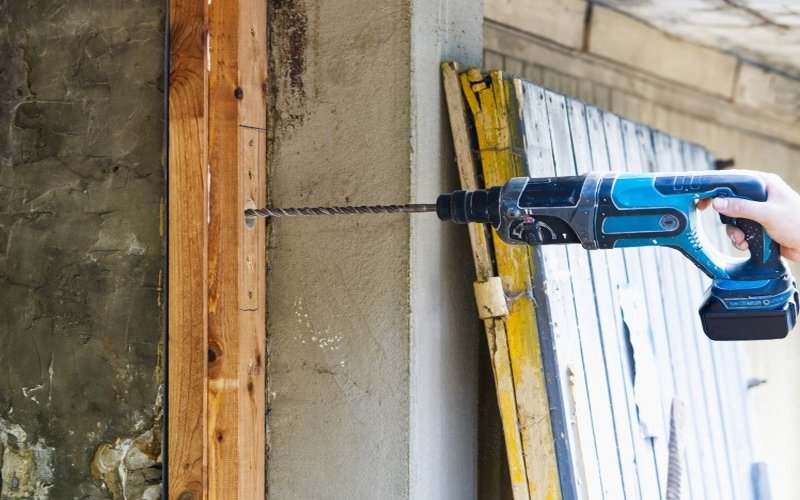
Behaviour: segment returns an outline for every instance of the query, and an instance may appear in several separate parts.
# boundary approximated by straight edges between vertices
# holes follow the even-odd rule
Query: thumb
[[[768,205],[764,202],[758,202],[746,199],[732,198],[726,198],[722,197],[713,199],[712,206],[718,212],[729,217],[750,219],[763,224],[768,217]]]

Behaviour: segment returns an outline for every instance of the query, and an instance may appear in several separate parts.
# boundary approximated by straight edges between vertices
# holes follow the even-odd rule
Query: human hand
[[[800,262],[800,221],[794,218],[800,216],[800,195],[793,189],[780,177],[774,174],[747,171],[763,179],[766,185],[768,199],[764,202],[735,198],[715,198],[711,200],[701,200],[698,204],[698,208],[703,209],[711,204],[718,213],[731,217],[754,220],[762,225],[771,238],[780,244],[782,256],[796,262]],[[734,246],[740,250],[747,250],[749,246],[743,231],[730,225],[725,228]]]

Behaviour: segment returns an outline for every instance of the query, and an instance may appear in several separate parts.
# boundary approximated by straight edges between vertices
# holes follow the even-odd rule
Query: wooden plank
[[[573,311],[567,310],[565,300],[549,300],[572,291],[568,278],[566,249],[561,245],[536,247],[543,268],[552,270],[547,274],[539,274],[536,278],[538,286],[543,292],[544,300],[539,301],[539,309],[547,311],[548,325],[541,330],[548,338],[547,345],[551,347],[549,354],[552,361],[550,369],[551,382],[548,387],[553,415],[553,425],[558,456],[562,490],[565,498],[571,498],[578,494],[583,483],[584,469],[577,444],[576,414],[575,401],[570,395],[570,380],[564,344],[575,346],[574,338],[577,326]],[[555,175],[555,168],[545,92],[542,88],[523,82],[523,118],[525,134],[525,157],[528,163],[527,175],[537,177],[547,177]]]
[[[517,425],[518,420],[517,407],[505,323],[502,319],[492,318],[484,320],[490,355],[508,460],[512,494],[516,500],[530,498],[521,438]],[[462,87],[458,71],[458,66],[454,63],[444,63],[441,68],[445,93],[462,190],[474,190],[480,188],[476,163],[472,150],[472,143],[468,126],[469,122],[462,95]],[[491,255],[488,230],[485,224],[469,224],[468,227],[477,281],[482,282],[495,275]]]
[[[167,454],[167,487],[169,498],[204,498],[205,487],[207,327],[205,291],[207,287],[206,269],[207,171],[205,62],[204,30],[206,13],[203,2],[170,1],[169,22],[169,86],[168,223],[168,312],[167,427],[165,435]]]
[[[478,180],[478,168],[474,156],[470,130],[468,126],[469,120],[462,93],[462,85],[456,63],[444,63],[441,67],[449,119],[459,173],[461,188],[465,190],[474,190],[482,188]],[[490,236],[489,230],[485,224],[469,223],[468,228],[472,249],[477,281],[485,281],[495,274],[491,256],[491,249],[488,243]]]
[[[732,391],[732,385],[738,381],[732,376],[732,367],[728,362],[725,350],[728,346],[713,342],[709,346],[717,385],[714,403],[718,404],[720,411],[726,450],[727,454],[724,458],[729,468],[732,493],[732,499],[745,499],[749,488],[749,482],[745,467],[740,467],[740,460],[742,456],[739,451],[737,442],[742,440],[739,436],[744,436],[748,433],[740,424],[742,416],[734,405]]]
[[[635,248],[624,250],[631,285],[644,300],[646,306],[647,322],[650,332],[650,346],[656,346],[655,337],[663,334],[663,320],[660,314],[661,310],[660,297],[655,296],[658,292],[658,280],[651,272],[655,264],[651,256],[652,248]],[[658,391],[660,420],[647,422],[648,429],[656,437],[647,437],[654,454],[658,484],[656,489],[661,497],[666,489],[667,466],[668,458],[666,433],[669,411],[665,411],[663,394],[666,384],[672,383],[665,380],[665,374],[657,367],[643,367],[643,369],[656,368],[658,375],[658,387],[647,387],[647,391]],[[622,119],[621,124],[626,166],[626,171],[639,173],[643,171],[644,159],[641,154],[639,137],[635,123]],[[655,349],[653,350],[654,361],[658,359]],[[636,371],[640,369],[637,364]],[[652,494],[655,497],[655,490]]]
[[[738,436],[749,436],[747,429],[742,423],[747,411],[741,412],[735,402],[736,392],[744,383],[733,375],[737,369],[727,355],[728,350],[738,348],[741,344],[730,342],[715,342],[709,341],[708,344],[717,386],[715,396],[720,412],[723,430],[722,434],[727,452],[726,458],[731,474],[730,480],[733,498],[742,499],[751,497],[751,490],[749,486],[750,460],[749,454],[742,453],[746,439],[742,439]],[[730,254],[730,241],[725,234],[724,226],[720,222],[718,214],[713,209],[707,209],[702,214],[703,231],[717,251],[724,255]],[[702,147],[696,146],[691,148],[694,165],[693,169],[713,169],[713,156]],[[703,281],[710,285],[710,281]]]
[[[679,252],[665,248],[666,259],[660,263],[665,266],[660,268],[665,301],[665,311],[672,311],[668,316],[667,338],[671,355],[675,386],[675,393],[684,403],[684,446],[683,489],[687,497],[701,500],[708,497],[705,487],[708,482],[704,480],[698,452],[699,443],[691,415],[692,403],[690,385],[696,382],[690,378],[687,362],[685,339],[688,335],[694,335],[693,322],[689,315],[696,314],[694,307],[689,307],[683,299],[684,277],[683,267],[689,262]],[[656,163],[655,167],[657,172],[668,172],[680,170],[672,161],[671,137],[657,132],[654,135],[654,143]]]
[[[509,314],[505,321],[516,398],[519,430],[521,435],[529,490],[532,498],[560,498],[567,495],[560,490],[558,467],[550,418],[550,408],[545,383],[541,348],[533,301],[530,294],[532,265],[526,247],[506,245],[493,233],[493,238],[498,274],[503,280],[504,289],[508,297],[512,297]],[[500,71],[490,73],[491,85],[487,86],[478,70],[469,70],[467,74],[465,94],[473,112],[486,187],[502,184],[508,179],[522,173],[523,161],[514,149],[522,138],[515,128],[517,124],[509,117],[511,104],[520,98],[520,89],[504,78]]]
[[[630,420],[634,426],[633,430],[635,441],[636,462],[639,475],[641,493],[643,498],[656,498],[656,493],[660,491],[652,441],[644,437],[640,428],[635,406],[631,405],[629,409],[631,413]],[[620,118],[610,113],[605,113],[603,118],[610,165],[613,170],[624,170],[627,165]],[[638,254],[623,249],[623,260],[628,277],[628,283],[633,286],[641,287],[641,271],[637,261]],[[628,356],[622,356],[626,371],[631,378],[634,374],[634,369]],[[627,339],[623,337],[620,341],[620,345],[628,346]],[[621,275],[621,271],[619,268],[614,274]],[[633,403],[633,394],[631,393],[631,400]]]
[[[653,247],[641,248],[643,278],[650,286],[645,293],[651,320],[655,357],[661,385],[661,401],[664,420],[664,433],[655,441],[657,453],[662,454],[664,464],[668,463],[668,434],[673,396],[675,392],[675,383],[672,365],[671,353],[668,342],[669,324],[673,319],[675,314],[672,310],[665,308],[665,288],[664,284],[668,257],[667,252],[673,252],[669,249]],[[652,172],[656,171],[652,131],[644,125],[636,125],[636,137],[639,148],[640,161],[637,171]],[[662,491],[666,492],[666,470],[661,470],[660,475]]]
[[[728,459],[729,453],[725,435],[725,427],[718,397],[718,384],[711,352],[711,341],[702,332],[699,316],[696,321],[698,325],[696,339],[702,384],[705,392],[706,409],[708,413],[709,431],[716,460],[716,467],[720,485],[720,495],[724,498],[734,498],[731,467]],[[699,170],[708,169],[704,153],[698,146],[686,143],[683,148],[684,163],[688,170]],[[690,278],[694,277],[694,284],[690,283],[692,293],[698,308],[704,299],[704,293],[710,284],[710,279],[697,269],[692,271]],[[714,214],[709,211],[704,214],[707,227],[711,225],[709,219],[713,220]]]
[[[619,457],[616,427],[613,418],[611,392],[611,378],[606,361],[606,348],[601,331],[601,316],[611,312],[600,308],[599,302],[607,299],[611,293],[605,262],[597,273],[595,268],[606,256],[601,252],[590,252],[574,246],[580,269],[573,273],[573,288],[577,289],[575,300],[581,335],[581,343],[595,435],[604,498],[626,499]],[[566,175],[581,175],[591,171],[593,162],[585,106],[575,100],[567,99],[567,114],[575,166],[573,170]],[[612,367],[618,372],[619,366],[618,362]],[[593,261],[592,254],[601,254]],[[595,316],[588,314],[594,308]],[[570,256],[571,262],[577,260]],[[588,320],[588,326],[582,326]]]
[[[574,450],[582,465],[581,469],[583,476],[579,481],[587,498],[603,498],[603,490],[595,429],[594,410],[608,405],[608,389],[602,361],[595,356],[603,352],[599,344],[599,334],[594,306],[588,259],[584,250],[576,245],[567,245],[562,248],[566,254],[563,259],[549,260],[544,270],[544,280],[559,280],[561,295],[549,295],[550,302],[558,301],[562,303],[566,318],[552,317],[558,325],[558,360],[567,371],[568,393],[574,401],[577,443]],[[545,90],[545,98],[554,162],[554,176],[575,175],[575,162],[565,97]],[[526,90],[533,86],[526,84]]]
[[[251,228],[244,222],[243,211],[246,206],[263,206],[266,201],[266,8],[266,0],[217,0],[208,4],[208,79],[209,133],[208,320],[209,365],[208,376],[208,498],[263,498],[265,493],[264,477],[265,433],[264,377],[265,365],[265,222],[261,218]]]
[[[743,478],[732,476],[739,467],[740,446],[731,437],[736,430],[747,432],[735,415],[737,404],[724,376],[735,351],[711,344],[702,334],[696,312],[703,287],[709,283],[682,256],[671,250],[648,248],[587,255],[576,247],[543,247],[537,252],[543,268],[557,270],[535,278],[534,294],[539,301],[536,315],[541,326],[542,344],[555,349],[543,357],[543,365],[551,364],[548,382],[556,453],[562,470],[561,485],[564,496],[578,495],[593,498],[653,498],[664,493],[667,470],[666,434],[672,393],[682,396],[691,412],[686,431],[684,489],[693,498],[745,498],[747,489]],[[568,101],[561,97],[520,81],[525,89],[522,114],[526,138],[524,156],[512,139],[485,155],[520,155],[509,162],[527,161],[530,176],[570,175],[597,158],[597,167],[656,172],[690,165],[692,169],[708,168],[708,155],[703,149],[652,132],[647,128],[595,110],[593,133],[589,109],[577,103],[564,109],[560,106]],[[616,286],[627,281],[643,293],[663,394],[658,409],[656,440],[642,438],[631,383],[633,368],[626,352],[627,340],[617,327],[620,320]],[[602,422],[612,422],[613,434],[600,435]],[[708,233],[715,244],[721,243],[719,233]],[[579,314],[590,303],[593,315]],[[496,136],[505,133],[502,126],[494,124]],[[593,151],[595,141],[600,146],[600,153]],[[717,217],[711,211],[702,217]],[[591,274],[592,282],[582,278]],[[612,291],[604,298],[603,290]],[[485,85],[477,79],[472,84]]]
[[[686,422],[694,429],[697,444],[696,451],[701,467],[699,471],[703,478],[707,498],[717,498],[720,490],[716,459],[709,429],[709,420],[702,380],[703,375],[699,361],[697,344],[699,337],[704,337],[696,312],[700,306],[700,285],[697,281],[698,271],[684,256],[674,258],[674,266],[679,273],[677,278],[683,285],[685,292],[678,295],[684,309],[693,313],[688,317],[689,327],[684,333],[687,372],[690,382],[691,404],[687,404]],[[672,164],[677,171],[688,170],[682,153],[684,143],[673,137],[670,146],[672,154]],[[691,452],[694,443],[687,442],[687,453]]]
[[[623,364],[623,357],[627,357],[624,345],[621,341],[624,336],[618,296],[618,287],[626,283],[626,279],[621,251],[589,251],[596,296],[596,303],[601,330],[602,342],[609,388],[610,401],[617,443],[617,450],[622,482],[624,487],[624,498],[631,499],[641,498],[638,475],[636,468],[633,428],[638,424],[630,419],[633,411],[633,387]],[[592,167],[595,171],[606,171],[610,169],[608,152],[604,130],[602,111],[588,105],[585,110]],[[583,174],[588,172],[587,163],[578,160],[578,173]],[[576,148],[576,159],[584,157],[584,153],[578,153]]]

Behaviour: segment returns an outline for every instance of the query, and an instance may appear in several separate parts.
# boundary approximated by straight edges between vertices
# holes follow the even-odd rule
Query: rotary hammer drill
[[[750,340],[784,338],[795,325],[800,304],[795,281],[781,259],[780,246],[754,221],[720,216],[722,224],[732,224],[743,231],[749,244],[750,258],[738,259],[715,252],[700,228],[695,200],[723,196],[765,201],[768,197],[764,183],[752,174],[731,172],[663,173],[657,174],[598,172],[581,176],[542,178],[513,178],[504,185],[483,190],[459,191],[439,196],[436,207],[438,218],[459,223],[477,222],[491,224],[501,239],[508,244],[542,245],[579,243],[588,250],[631,247],[662,246],[677,249],[713,280],[699,311],[704,332],[712,340]]]

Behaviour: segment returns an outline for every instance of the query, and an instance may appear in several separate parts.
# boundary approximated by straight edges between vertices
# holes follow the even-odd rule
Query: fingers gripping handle
[[[763,274],[770,277],[783,271],[783,265],[780,258],[781,254],[780,245],[767,234],[762,225],[750,219],[734,218],[720,215],[720,219],[723,224],[730,224],[742,230],[748,243],[750,257],[747,261],[734,265],[734,269],[729,270],[734,278],[743,276],[748,278]]]
[[[784,272],[784,267],[780,257],[781,251],[779,244],[770,238],[761,224],[749,219],[741,218],[733,218],[720,214],[720,221],[724,224],[734,225],[743,231],[749,248],[750,255],[749,259],[729,265],[727,270],[732,279],[740,279],[771,278]],[[762,202],[767,200],[768,194],[764,182],[759,178],[753,175],[745,173],[723,173],[719,174],[696,174],[700,179],[690,182],[694,184],[703,185],[705,191],[709,191],[717,195],[748,199],[753,201]]]
[[[721,222],[738,226],[745,234],[750,246],[750,255],[748,259],[733,259],[714,251],[702,233],[697,231],[696,200],[718,197],[740,198],[760,202],[766,201],[767,193],[765,183],[757,176],[742,172],[698,172],[694,173],[668,174],[657,175],[648,186],[641,186],[641,178],[619,177],[614,189],[614,198],[617,204],[626,208],[626,214],[635,214],[630,210],[640,207],[665,210],[668,206],[684,214],[688,226],[652,240],[656,244],[679,248],[712,278],[739,280],[768,279],[782,274],[785,270],[780,259],[780,247],[766,233],[761,225],[749,219],[722,217]],[[629,245],[644,246],[647,242],[637,238],[637,234],[631,235],[616,235],[617,238],[633,238]],[[651,187],[657,192],[648,194],[647,187]]]

